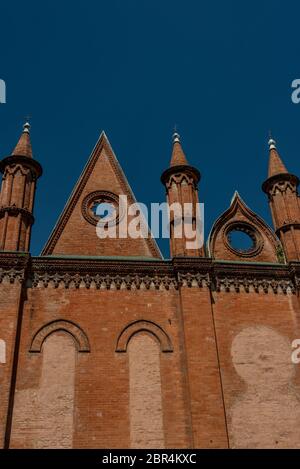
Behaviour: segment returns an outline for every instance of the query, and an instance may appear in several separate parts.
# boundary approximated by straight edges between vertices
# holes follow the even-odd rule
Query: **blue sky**
[[[5,80],[7,88],[7,103],[0,106],[0,156],[8,156],[18,139],[25,116],[31,115],[34,156],[44,167],[44,173],[38,184],[31,251],[37,255],[46,241],[102,129],[106,132],[138,200],[147,203],[165,201],[165,192],[160,182],[160,175],[169,163],[173,128],[176,122],[188,160],[201,171],[202,179],[199,188],[200,201],[205,201],[205,221],[207,234],[215,219],[227,208],[234,191],[238,190],[248,205],[270,224],[270,216],[266,197],[261,190],[261,183],[266,179],[268,158],[267,143],[269,128],[277,142],[280,153],[290,171],[299,175],[300,131],[300,104],[296,105],[291,102],[291,81],[300,77],[299,2],[272,0],[249,1],[151,0],[43,1],[13,1],[1,3],[0,56],[0,78]],[[168,257],[168,242],[160,243],[163,253]]]

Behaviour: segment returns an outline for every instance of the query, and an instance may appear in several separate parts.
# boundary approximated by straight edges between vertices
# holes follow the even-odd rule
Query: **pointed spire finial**
[[[31,117],[32,116],[28,115],[24,117],[25,121],[25,122],[23,126],[23,133],[30,133],[31,124],[30,123]]]
[[[30,130],[31,126],[29,122],[27,120],[23,126],[23,133],[30,133]]]
[[[173,134],[173,144],[177,142],[178,143],[180,143],[180,136],[178,132],[176,130]]]
[[[173,144],[177,142],[180,143],[180,136],[177,130],[177,125],[175,122],[173,136],[172,135],[173,143]]]
[[[273,139],[269,139],[268,143],[269,147],[270,150],[275,149],[276,149],[276,141]]]
[[[268,142],[269,148],[270,150],[275,149],[276,149],[276,141],[273,139],[272,134],[270,129],[269,134],[269,138]]]

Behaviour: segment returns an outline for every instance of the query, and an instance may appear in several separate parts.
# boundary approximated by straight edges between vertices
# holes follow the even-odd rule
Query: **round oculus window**
[[[227,226],[224,233],[225,237],[225,243],[228,248],[233,252],[239,256],[244,257],[249,257],[257,255],[261,250],[263,246],[263,241],[261,236],[257,230],[251,225],[247,223],[243,222],[234,222]]]
[[[120,212],[119,201],[119,196],[116,195],[107,191],[96,191],[86,196],[82,204],[82,213],[85,219],[91,224],[96,225],[100,223],[108,227],[113,226],[119,222],[122,215],[122,209]]]

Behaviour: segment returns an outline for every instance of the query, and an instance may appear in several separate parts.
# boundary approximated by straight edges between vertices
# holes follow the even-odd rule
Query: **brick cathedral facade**
[[[0,448],[219,448],[300,447],[300,368],[291,361],[292,341],[300,337],[300,209],[297,188],[299,179],[287,170],[279,155],[274,141],[270,139],[269,174],[262,187],[268,198],[274,224],[274,231],[235,194],[228,209],[215,221],[205,246],[186,251],[186,240],[174,237],[174,218],[170,224],[170,260],[163,259],[153,238],[99,239],[96,235],[97,218],[93,206],[105,202],[116,204],[121,194],[135,201],[132,191],[105,134],[101,135],[40,257],[30,255],[30,240],[36,183],[43,170],[32,154],[29,125],[25,124],[23,132],[12,154],[1,161],[0,168],[3,174],[0,205]],[[177,134],[174,135],[171,163],[160,178],[166,189],[168,203],[197,203],[200,172],[188,163]],[[236,232],[250,238],[250,247],[241,250],[231,242]],[[118,211],[115,222],[119,222],[123,215]]]

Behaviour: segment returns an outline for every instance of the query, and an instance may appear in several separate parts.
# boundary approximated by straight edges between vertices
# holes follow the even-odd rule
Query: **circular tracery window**
[[[247,223],[243,222],[234,222],[227,226],[224,233],[225,237],[225,243],[230,250],[239,256],[244,257],[249,257],[257,255],[262,249],[263,245],[263,241],[261,236],[257,230],[251,225]]]
[[[96,225],[100,222],[105,226],[112,226],[119,223],[120,219],[123,214],[120,212],[119,203],[119,197],[116,195],[107,191],[95,191],[84,198],[82,205],[82,213],[85,219],[91,224]]]

